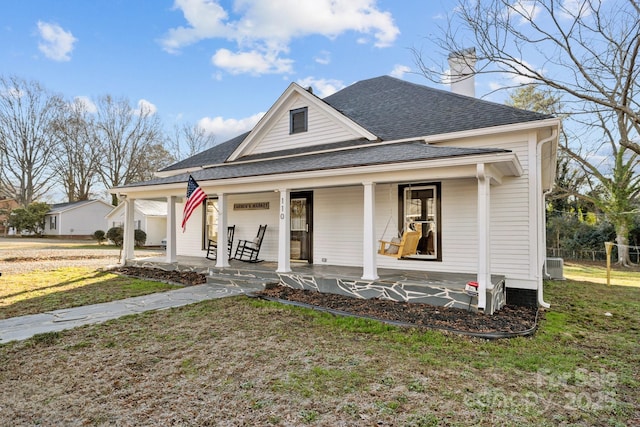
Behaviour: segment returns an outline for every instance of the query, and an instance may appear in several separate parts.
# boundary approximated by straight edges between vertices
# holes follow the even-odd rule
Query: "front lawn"
[[[569,280],[546,283],[546,300],[552,304],[534,337],[489,341],[414,329],[400,329],[372,321],[339,317],[243,297],[225,298],[159,312],[150,312],[61,333],[39,335],[27,341],[0,346],[0,425],[199,425],[441,426],[602,425],[617,426],[640,425],[640,340],[640,287],[612,286]]]
[[[178,288],[173,285],[147,280],[127,278],[110,272],[98,271],[93,268],[69,267],[46,272],[36,271],[20,274],[2,275],[0,283],[0,319],[44,312],[53,310],[106,302]]]

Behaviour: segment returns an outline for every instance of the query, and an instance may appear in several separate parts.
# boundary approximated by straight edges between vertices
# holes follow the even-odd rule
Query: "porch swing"
[[[380,247],[377,254],[393,257],[400,259],[417,253],[417,249],[420,238],[420,233],[412,228],[412,224],[408,224],[401,234],[399,229],[396,235],[402,237],[395,237],[388,241],[380,239]],[[383,238],[386,233],[393,216],[392,210],[390,208],[390,215],[382,235]],[[389,192],[390,190],[389,201],[391,207],[391,185],[389,185]]]

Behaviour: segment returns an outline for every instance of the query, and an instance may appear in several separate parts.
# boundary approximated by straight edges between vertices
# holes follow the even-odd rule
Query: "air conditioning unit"
[[[546,271],[548,279],[557,280],[565,280],[563,273],[563,258],[546,258]]]

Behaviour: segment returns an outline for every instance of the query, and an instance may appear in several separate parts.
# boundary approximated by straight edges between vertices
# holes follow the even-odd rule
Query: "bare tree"
[[[185,123],[181,125],[176,124],[173,129],[173,134],[169,135],[168,140],[168,145],[176,160],[177,161],[185,159],[212,147],[214,145],[216,137],[213,134],[209,133],[203,128],[196,124]]]
[[[144,160],[154,145],[162,144],[162,135],[159,120],[150,109],[143,107],[133,108],[127,99],[115,99],[108,95],[100,98],[97,103],[96,133],[101,145],[101,163],[100,173],[103,184],[108,188],[127,184],[136,181],[142,176],[147,176],[149,163]],[[112,204],[117,205],[117,195],[112,195]]]
[[[54,131],[58,141],[59,150],[58,155],[54,157],[55,173],[63,186],[69,202],[89,199],[92,195],[92,189],[99,177],[101,149],[96,133],[95,118],[89,111],[87,102],[77,99],[66,105],[61,116],[54,126]]]
[[[586,188],[574,188],[569,191],[575,196],[582,200],[592,204],[607,216],[608,221],[615,227],[616,235],[618,261],[619,265],[627,266],[631,264],[629,253],[628,237],[633,225],[634,217],[640,213],[639,205],[640,197],[640,155],[624,145],[619,145],[620,139],[617,132],[622,125],[622,132],[629,132],[633,127],[628,116],[626,125],[617,122],[619,115],[613,112],[606,114],[599,112],[594,114],[597,118],[595,122],[583,123],[584,127],[593,135],[598,136],[602,144],[598,151],[583,151],[582,147],[574,148],[566,144],[560,148],[583,172]],[[598,152],[611,153],[604,156],[597,156]]]
[[[138,159],[139,163],[136,172],[132,178],[133,181],[143,181],[152,179],[155,172],[175,162],[176,160],[172,153],[171,153],[160,143],[149,145],[144,156],[139,156]]]
[[[61,110],[62,101],[61,97],[51,94],[38,83],[13,76],[0,78],[0,187],[18,202],[22,207],[26,207],[46,194],[55,183],[51,167],[51,159],[55,156],[57,148],[56,141],[51,131],[52,123],[56,121]]]
[[[448,53],[462,51],[470,45],[475,46],[478,63],[478,73],[497,73],[533,83],[558,91],[573,110],[615,112],[619,127],[631,124],[633,133],[619,131],[619,144],[640,154],[640,144],[636,138],[640,131],[640,100],[638,94],[640,87],[640,4],[635,0],[614,0],[610,1],[590,0],[561,1],[555,0],[460,0],[454,16],[450,19],[448,28],[444,28],[442,37],[436,40],[438,47]],[[446,67],[432,66],[434,61],[425,58],[421,51],[414,49],[417,65],[426,77],[440,83],[447,73]]]
[[[640,85],[640,67],[638,63],[640,48],[640,5],[635,0],[614,0],[605,2],[597,0],[558,1],[554,0],[461,0],[452,19],[436,44],[447,52],[459,52],[471,44],[475,46],[479,73],[497,73],[511,77],[516,81],[529,81],[563,99],[564,113],[569,115],[573,128],[581,128],[586,138],[564,139],[561,149],[586,176],[588,189],[574,189],[575,193],[604,211],[616,229],[620,264],[630,264],[627,249],[630,216],[635,213],[633,208],[638,198],[638,168],[637,157],[640,153],[640,100],[638,96]],[[446,73],[445,68],[434,69],[419,51],[414,50],[416,61],[424,75],[439,82]],[[630,204],[621,202],[624,197]]]

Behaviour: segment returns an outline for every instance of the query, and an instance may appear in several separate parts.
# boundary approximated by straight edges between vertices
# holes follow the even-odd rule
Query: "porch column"
[[[218,228],[217,232],[218,236],[217,246],[216,267],[221,268],[230,267],[228,256],[227,227],[228,227],[227,216],[227,195],[223,193],[218,193]]]
[[[278,268],[275,273],[287,273],[291,271],[291,217],[291,191],[287,188],[282,188],[279,190],[280,194],[280,214],[278,218]]]
[[[169,196],[167,199],[167,209],[166,232],[166,263],[172,263],[177,262],[176,239],[176,207],[175,209],[176,201],[176,196]]]
[[[279,226],[278,249],[278,266],[276,272],[281,273],[291,272],[290,259],[290,189],[280,189]]]
[[[490,253],[491,249],[490,242],[490,184],[491,178],[485,174],[485,164],[477,164],[478,193],[477,216],[478,252],[478,271],[477,275],[478,287],[478,309],[486,309],[486,289],[491,286],[491,258]]]
[[[377,274],[376,245],[375,232],[375,183],[369,182],[363,182],[364,189],[363,236],[363,271],[362,280],[376,280],[380,277]]]
[[[124,265],[126,261],[134,258],[134,222],[135,200],[128,197],[124,200],[125,206],[123,243],[121,263]]]

